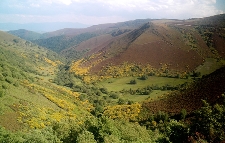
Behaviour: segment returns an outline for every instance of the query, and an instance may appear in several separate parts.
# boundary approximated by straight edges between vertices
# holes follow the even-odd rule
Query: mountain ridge
[[[0,30],[5,31],[9,31],[21,29],[25,29],[31,31],[37,32],[39,33],[48,32],[60,29],[67,27],[74,28],[84,28],[88,26],[88,25],[83,24],[79,23],[65,22],[52,22],[42,23],[37,22],[37,23],[6,23],[0,23]]]
[[[224,121],[225,107],[222,101],[225,83],[225,59],[224,55],[225,39],[225,24],[223,20],[225,14],[213,17],[204,19],[172,20],[163,19],[159,20],[139,20],[116,24],[109,24],[91,27],[89,32],[82,29],[64,29],[42,39],[28,41],[8,33],[0,31],[0,142],[56,142],[60,143],[81,142],[188,142],[224,142]],[[24,30],[20,30],[21,36],[29,38],[35,37],[35,33]],[[214,21],[219,18],[220,22]]]
[[[225,57],[224,44],[224,29],[222,28],[224,24],[223,20],[225,16],[223,14],[209,17],[185,20],[171,19],[145,19],[116,23],[96,25],[87,28],[79,29],[75,29],[67,28],[43,34],[47,38],[32,40],[33,42],[61,54],[71,60],[74,59],[86,58],[94,54],[99,56],[96,56],[87,62],[79,66],[89,68],[90,72],[99,72],[102,68],[109,64],[117,65],[121,64],[125,61],[132,63],[138,63],[149,64],[156,68],[160,68],[162,64],[166,64],[170,69],[190,72],[205,61],[206,58],[215,58],[219,59]],[[95,62],[95,66],[87,67]],[[97,60],[101,60],[101,62],[96,63]],[[216,21],[217,18],[220,22]]]

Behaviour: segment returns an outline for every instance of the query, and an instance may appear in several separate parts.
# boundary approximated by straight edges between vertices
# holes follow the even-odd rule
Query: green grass
[[[137,78],[139,77],[130,77],[114,78],[103,81],[99,83],[98,84],[99,87],[102,87],[107,88],[108,91],[112,91],[117,92],[123,90],[131,90],[129,89],[135,90],[139,88],[141,88],[140,89],[148,86],[157,85],[160,87],[166,85],[166,84],[174,86],[185,83],[186,82],[190,82],[193,80],[189,79],[182,79],[174,78],[160,77],[152,76],[145,80],[141,80]],[[128,93],[125,93],[125,94],[121,96],[121,98],[132,101],[136,102],[140,102],[146,100],[144,99],[150,98],[153,100],[157,100],[161,98],[162,95],[167,93],[171,91],[168,91],[154,90],[149,94],[151,95],[132,95]],[[130,80],[133,80],[134,78],[137,82],[137,84],[129,84]]]
[[[202,74],[200,75],[205,75],[209,74],[222,67],[225,66],[225,62],[224,60],[218,61],[217,60],[212,58],[207,58],[209,59],[206,59],[204,63],[201,65],[197,67],[196,72],[200,72]]]
[[[21,101],[23,101],[34,104],[51,108],[58,109],[60,108],[50,101],[45,97],[37,93],[32,93],[28,91],[28,89],[21,86],[17,87],[10,85],[8,89],[6,89],[6,95],[4,95],[1,99],[1,104],[7,106],[9,106],[13,104],[17,104]]]
[[[162,86],[166,85],[166,84],[175,86],[187,82],[192,81],[189,79],[183,79],[173,78],[161,77],[151,76],[146,80],[139,80],[138,77],[127,77],[117,78],[113,78],[103,81],[97,84],[101,87],[104,87],[108,89],[108,91],[120,91],[124,89],[126,90],[133,89],[143,88],[149,85],[155,85]],[[137,84],[129,84],[130,80],[133,80],[134,78],[137,82]]]
[[[167,91],[155,90],[154,89],[150,95],[133,95],[127,94],[123,95],[123,97],[121,98],[136,102],[141,102],[149,98],[153,100],[157,100],[164,94],[169,92]]]

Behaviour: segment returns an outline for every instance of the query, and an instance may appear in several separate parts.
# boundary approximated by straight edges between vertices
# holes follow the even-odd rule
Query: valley
[[[210,17],[184,20],[168,19],[143,19],[117,23],[96,25],[87,28],[73,29],[68,28],[41,34],[23,29],[5,32],[0,31],[0,136],[0,142],[17,142],[64,143],[76,142],[80,143],[89,142],[190,142],[225,142],[225,124],[223,119],[225,114],[224,98],[225,74],[225,14]]]

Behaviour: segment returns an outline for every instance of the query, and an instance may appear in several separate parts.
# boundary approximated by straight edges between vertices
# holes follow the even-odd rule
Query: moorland
[[[142,19],[124,22],[96,25],[86,28],[67,28],[42,34],[22,29],[4,32],[0,30],[0,132],[0,142],[36,143],[60,143],[115,142],[158,142],[162,143],[195,142],[225,142],[225,124],[224,120],[225,110],[225,14],[208,17],[183,20],[173,19]]]

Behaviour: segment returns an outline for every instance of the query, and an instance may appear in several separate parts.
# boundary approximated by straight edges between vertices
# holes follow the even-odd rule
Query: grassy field
[[[207,58],[209,59],[206,59],[204,63],[201,65],[197,67],[196,72],[200,72],[202,74],[200,75],[205,75],[209,74],[222,67],[225,66],[225,62],[224,60],[216,61],[218,60],[211,58]]]
[[[97,84],[101,87],[107,88],[109,92],[110,91],[120,91],[124,89],[126,90],[133,89],[143,88],[149,85],[149,86],[154,85],[162,86],[166,85],[166,84],[175,86],[187,82],[191,81],[191,79],[183,79],[173,78],[161,77],[151,76],[146,80],[141,80],[137,78],[139,77],[130,77],[114,78],[103,81]],[[129,84],[130,80],[134,80],[134,78],[137,82],[137,84]]]
[[[145,80],[141,80],[137,78],[139,77],[130,77],[114,78],[103,81],[99,83],[98,84],[99,87],[102,87],[107,88],[108,91],[112,91],[117,92],[124,90],[131,90],[129,89],[135,90],[139,88],[144,88],[148,86],[157,85],[160,87],[162,86],[169,85],[174,86],[185,83],[186,82],[190,82],[193,80],[189,79],[170,78],[164,77],[160,77],[152,76]],[[150,94],[151,95],[132,95],[128,93],[125,93],[125,94],[121,96],[121,98],[129,100],[136,102],[140,102],[145,100],[145,99],[149,98],[153,100],[157,100],[161,98],[163,94],[170,92],[170,91],[153,90]],[[135,84],[129,84],[130,80],[134,80],[134,79],[138,82]]]
[[[157,100],[161,98],[162,95],[168,93],[168,91],[154,90],[153,89],[152,93],[149,94],[151,95],[133,95],[127,94],[123,95],[122,99],[123,97],[123,99],[127,99],[131,101],[137,102],[141,102],[149,98],[153,100]]]

